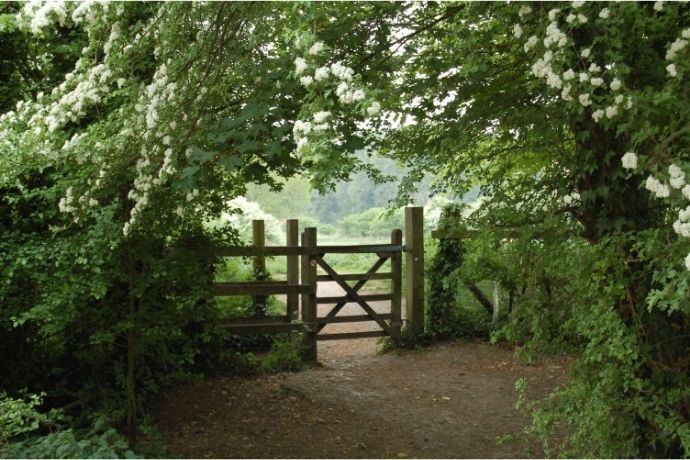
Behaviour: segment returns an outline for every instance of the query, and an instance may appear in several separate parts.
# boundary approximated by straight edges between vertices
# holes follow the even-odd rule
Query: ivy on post
[[[407,331],[411,338],[416,338],[424,334],[424,264],[423,207],[405,207],[405,236],[407,276],[406,281],[406,309]]]

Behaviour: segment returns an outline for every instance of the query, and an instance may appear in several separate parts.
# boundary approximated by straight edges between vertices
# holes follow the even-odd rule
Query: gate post
[[[406,283],[406,316],[408,332],[413,339],[424,333],[424,262],[423,207],[405,207],[405,235],[407,276]]]
[[[317,362],[317,342],[316,338],[318,331],[318,326],[316,321],[317,313],[316,293],[317,285],[316,273],[317,271],[315,255],[307,254],[302,256],[301,270],[302,278],[301,284],[305,284],[311,286],[310,292],[302,295],[302,320],[308,328],[305,334],[304,348],[305,354],[305,360],[314,362]],[[313,227],[305,228],[302,237],[302,246],[309,249],[315,248],[317,244],[317,229]]]
[[[288,219],[286,223],[286,245],[289,247],[295,247],[299,245],[298,219]],[[299,284],[299,261],[297,255],[287,256],[287,284]],[[298,294],[294,293],[289,293],[287,296],[287,309],[288,321],[290,322],[298,319],[298,315],[299,301]]]
[[[253,246],[258,249],[262,250],[265,246],[265,228],[263,220],[252,220],[252,238]],[[259,281],[267,279],[265,260],[265,256],[261,250],[257,256],[254,256],[253,261],[253,265],[254,279]],[[262,316],[267,314],[267,296],[257,295],[253,297],[254,316]]]
[[[391,303],[391,328],[393,332],[393,340],[397,342],[401,336],[401,308],[402,286],[402,252],[396,252],[391,255],[392,296]],[[402,245],[402,232],[399,228],[392,231],[391,240],[391,245]]]

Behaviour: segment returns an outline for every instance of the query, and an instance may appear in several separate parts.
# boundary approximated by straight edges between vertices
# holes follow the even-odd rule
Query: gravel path
[[[319,342],[319,358],[321,365],[299,373],[289,374],[219,377],[173,390],[162,400],[156,418],[164,440],[172,456],[186,457],[261,458],[506,458],[540,456],[540,452],[520,443],[498,444],[499,437],[520,432],[527,420],[514,409],[516,379],[527,377],[532,397],[544,396],[565,381],[569,359],[548,359],[535,366],[528,366],[513,357],[512,350],[477,341],[441,344],[417,351],[407,351],[397,354],[377,355],[376,338]],[[330,332],[373,330],[378,326],[371,322],[329,325]],[[342,295],[334,283],[319,284],[319,296]],[[342,314],[363,314],[360,306],[348,304]],[[387,301],[371,305],[378,311],[388,311]],[[326,314],[330,307],[321,305],[319,315]]]

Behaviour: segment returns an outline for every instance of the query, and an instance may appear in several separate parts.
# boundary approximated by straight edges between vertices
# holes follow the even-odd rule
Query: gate
[[[305,353],[307,358],[315,361],[317,357],[317,341],[355,338],[389,336],[396,341],[400,340],[402,324],[402,258],[406,254],[406,329],[412,337],[423,332],[424,311],[423,260],[423,207],[408,207],[405,211],[405,245],[403,245],[403,232],[398,229],[392,231],[390,243],[369,245],[317,246],[317,228],[306,228],[301,236],[301,245],[297,246],[298,234],[298,220],[287,220],[286,246],[265,246],[264,221],[253,220],[253,246],[220,247],[217,254],[224,257],[253,256],[255,273],[265,272],[265,256],[287,256],[287,281],[222,282],[215,285],[216,295],[251,295],[259,299],[272,294],[286,294],[287,310],[285,315],[270,316],[258,318],[226,318],[218,326],[238,335],[282,333],[293,331],[305,331]],[[374,254],[378,257],[366,273],[339,274],[326,260],[327,254]],[[322,333],[327,324],[374,321],[380,329],[374,331],[335,333]],[[391,280],[391,291],[384,294],[362,294],[361,291],[370,280]],[[345,292],[344,296],[332,297],[318,296],[318,282],[334,281]],[[363,309],[363,315],[338,315],[347,303],[354,303]],[[378,313],[369,303],[374,301],[390,301],[390,313]],[[318,316],[318,305],[333,304],[325,316]],[[390,260],[390,271],[382,273],[378,271]],[[352,287],[347,281],[357,281]],[[319,267],[324,273],[318,273]]]

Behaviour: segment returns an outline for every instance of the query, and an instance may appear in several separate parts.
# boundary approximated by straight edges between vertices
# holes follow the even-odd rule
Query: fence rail
[[[287,281],[262,280],[235,282],[227,281],[215,283],[214,287],[216,296],[249,295],[264,303],[268,295],[283,294],[287,296],[286,314],[251,318],[224,318],[217,326],[237,335],[272,334],[300,331],[305,333],[304,351],[307,358],[315,361],[317,357],[316,340],[336,340],[350,338],[389,336],[399,341],[402,324],[402,252],[407,254],[407,295],[406,310],[407,326],[411,334],[419,334],[423,329],[423,208],[407,208],[405,215],[405,245],[402,230],[393,230],[390,244],[342,245],[317,245],[317,228],[306,228],[299,244],[298,221],[293,219],[286,221],[286,246],[265,246],[264,221],[253,220],[253,244],[249,246],[222,246],[215,248],[219,257],[252,257],[254,272],[263,277],[266,273],[265,256],[287,256]],[[328,254],[376,254],[378,258],[366,273],[339,274],[323,258]],[[381,330],[325,334],[320,331],[329,324],[375,321]],[[360,289],[370,280],[391,280],[391,292],[383,294],[359,294]],[[346,293],[342,296],[317,296],[318,282],[335,281]],[[337,316],[347,303],[357,303],[367,314],[359,315]],[[378,313],[368,304],[375,301],[391,301],[390,313]],[[324,304],[335,304],[326,316],[318,318],[317,307]],[[377,273],[386,261],[390,261],[390,271]],[[325,274],[317,274],[317,267],[321,267]],[[351,287],[346,281],[357,281]]]

